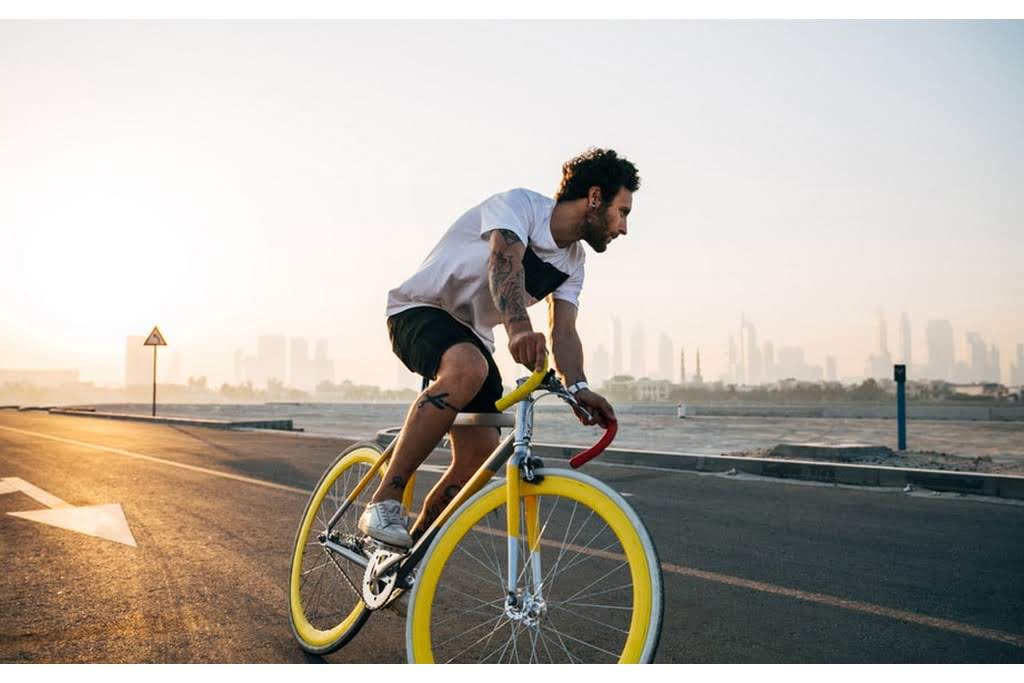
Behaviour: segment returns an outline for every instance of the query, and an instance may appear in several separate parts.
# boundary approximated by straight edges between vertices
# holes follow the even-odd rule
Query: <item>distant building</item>
[[[658,363],[657,378],[671,381],[673,374],[673,354],[672,343],[669,337],[664,332],[659,335]]]
[[[876,351],[868,357],[864,374],[868,377],[878,379],[885,379],[891,377],[894,363],[888,349],[887,326],[883,312],[880,308],[878,315],[878,320],[876,324]]]
[[[758,385],[762,380],[762,364],[760,350],[758,346],[756,329],[752,323],[745,319],[745,315],[741,317],[740,338],[740,351],[742,367],[740,369],[739,381],[748,385]]]
[[[693,377],[693,383],[698,386],[702,386],[704,382],[701,369],[700,356],[700,352],[698,348],[696,356],[696,371]]]
[[[312,368],[312,373],[314,384],[318,384],[324,381],[333,382],[335,377],[335,365],[334,361],[328,358],[328,341],[325,339],[319,339],[316,343]]]
[[[153,353],[150,347],[144,346],[147,336],[130,336],[126,338],[125,351],[125,387],[145,385],[153,385]]]
[[[1014,386],[1019,386],[1024,385],[1024,344],[1018,343],[1016,347],[1016,356],[1015,363],[1011,364],[1010,369],[1010,376],[1009,383]]]
[[[286,339],[284,335],[264,335],[257,338],[257,357],[265,381],[275,379],[283,383],[287,381],[286,366]]]
[[[998,349],[993,345],[988,345],[981,335],[975,332],[966,332],[965,338],[969,360],[971,381],[978,382],[1001,382],[1000,358]]]
[[[780,380],[791,380],[817,382],[823,380],[823,369],[819,366],[810,366],[805,361],[803,348],[797,347],[780,347],[778,351],[778,373]]]
[[[40,388],[57,388],[67,384],[77,383],[79,379],[79,371],[75,369],[49,370],[14,369],[0,369],[0,386],[7,384],[25,384]],[[140,336],[139,345],[146,339]]]
[[[669,397],[672,386],[671,381],[661,380],[657,380],[641,379],[634,382],[632,387],[634,400],[639,402],[658,401],[666,401]]]
[[[838,381],[837,360],[833,354],[825,357],[825,377],[827,381],[832,382]]]
[[[687,384],[686,370],[685,353],[685,348],[680,348],[680,384],[685,385]]]
[[[912,350],[911,327],[909,319],[905,312],[901,314],[900,329],[900,352],[899,356],[901,364],[905,364],[909,370],[912,365]]]
[[[948,320],[932,320],[927,323],[926,334],[926,341],[928,352],[928,357],[926,373],[927,379],[938,380],[950,380],[953,374],[955,361],[955,353],[953,329]]]

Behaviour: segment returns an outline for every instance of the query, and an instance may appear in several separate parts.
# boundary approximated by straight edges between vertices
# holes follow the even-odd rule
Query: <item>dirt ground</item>
[[[965,456],[935,451],[895,451],[883,446],[861,455],[845,455],[841,458],[831,457],[824,455],[803,455],[799,459],[812,459],[824,462],[839,462],[855,464],[865,464],[907,468],[1018,475],[1024,474],[1017,463],[998,460],[989,455]],[[769,449],[757,449],[724,453],[728,456],[785,459],[796,459],[792,455],[780,453],[780,446]]]

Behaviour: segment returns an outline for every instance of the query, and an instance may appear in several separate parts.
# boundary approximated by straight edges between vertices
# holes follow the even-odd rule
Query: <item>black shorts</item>
[[[390,316],[387,320],[389,334],[394,352],[408,369],[431,380],[436,378],[442,356],[453,345],[469,342],[475,345],[487,361],[489,373],[480,391],[462,410],[462,412],[482,413],[498,413],[494,403],[501,397],[503,391],[500,373],[489,350],[471,329],[459,322],[444,310],[432,307],[415,307]]]

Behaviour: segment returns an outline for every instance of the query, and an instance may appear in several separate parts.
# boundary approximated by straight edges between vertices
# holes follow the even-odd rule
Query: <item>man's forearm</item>
[[[583,365],[583,352],[581,340],[575,330],[571,332],[559,333],[555,331],[552,335],[552,349],[555,365],[564,382],[567,386],[577,382],[586,380]]]
[[[489,286],[493,302],[501,314],[506,329],[510,334],[515,331],[532,330],[526,307],[525,274],[522,262],[524,247],[515,234],[510,231],[498,230],[493,238],[488,270]]]

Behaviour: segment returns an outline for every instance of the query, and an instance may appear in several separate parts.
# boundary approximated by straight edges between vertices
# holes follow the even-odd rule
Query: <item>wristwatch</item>
[[[580,391],[585,390],[589,390],[589,384],[585,381],[579,381],[572,384],[567,387],[567,390],[570,394],[575,395]]]

